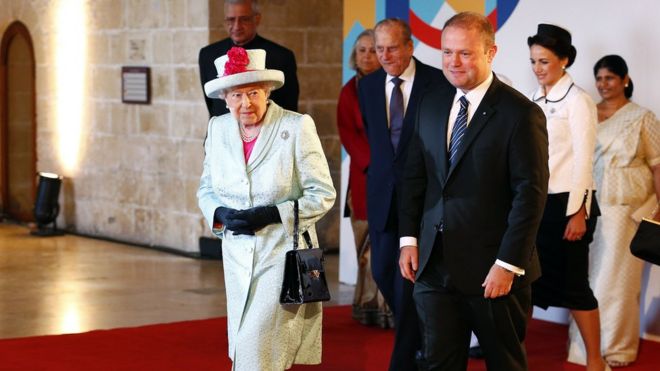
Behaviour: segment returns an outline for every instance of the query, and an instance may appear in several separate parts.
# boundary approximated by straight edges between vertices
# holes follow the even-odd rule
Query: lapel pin
[[[289,137],[289,132],[286,130],[285,130],[281,132],[281,138],[285,140],[287,140]]]

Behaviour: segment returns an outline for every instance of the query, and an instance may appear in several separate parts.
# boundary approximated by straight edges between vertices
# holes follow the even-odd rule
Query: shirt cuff
[[[496,264],[505,269],[512,272],[517,276],[521,276],[525,274],[525,270],[513,265],[509,264],[498,259],[497,259],[495,263]]]
[[[417,239],[416,237],[405,236],[400,238],[400,248],[404,247],[405,246],[413,246],[417,247],[418,246]]]

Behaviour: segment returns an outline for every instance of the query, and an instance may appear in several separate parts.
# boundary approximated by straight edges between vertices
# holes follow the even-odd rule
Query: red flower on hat
[[[249,58],[247,53],[245,49],[240,47],[232,47],[227,53],[228,59],[224,67],[224,76],[230,75],[247,71],[247,66],[249,63]]]

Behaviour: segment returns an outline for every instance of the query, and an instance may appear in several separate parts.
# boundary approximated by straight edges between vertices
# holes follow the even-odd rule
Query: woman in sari
[[[630,253],[630,243],[638,227],[641,217],[650,217],[660,222],[660,213],[657,206],[660,199],[660,124],[652,112],[631,101],[633,87],[625,60],[617,55],[609,55],[600,59],[594,66],[596,85],[601,100],[597,105],[598,116],[597,139],[594,160],[594,179],[598,191],[596,195],[601,212],[601,217],[594,234],[594,240],[590,247],[589,277],[591,286],[600,305],[601,325],[601,351],[607,363],[613,367],[623,367],[636,360],[639,342],[639,305],[643,262]],[[570,335],[569,359],[579,360],[584,358],[584,347],[572,323]]]

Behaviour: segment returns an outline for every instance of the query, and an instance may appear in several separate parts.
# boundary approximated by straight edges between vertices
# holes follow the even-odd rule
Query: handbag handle
[[[294,236],[293,246],[293,250],[297,250],[299,247],[299,211],[298,200],[294,200],[294,230],[293,232]],[[308,231],[303,232],[303,237],[309,249],[313,247],[310,236]]]

